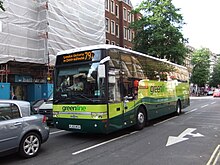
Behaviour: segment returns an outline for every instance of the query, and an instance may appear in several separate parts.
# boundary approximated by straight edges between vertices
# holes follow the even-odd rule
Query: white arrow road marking
[[[188,140],[190,138],[185,138],[186,135],[194,137],[203,137],[205,136],[199,133],[193,134],[192,132],[196,130],[196,128],[187,128],[186,130],[182,132],[179,136],[175,137],[176,136],[169,136],[167,142],[166,146],[168,146],[184,141]]]
[[[183,138],[179,137],[169,136],[166,146],[169,146],[180,142],[190,139],[188,138]]]

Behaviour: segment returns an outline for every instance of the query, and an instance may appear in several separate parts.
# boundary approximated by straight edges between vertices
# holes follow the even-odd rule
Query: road
[[[16,154],[0,158],[0,165],[76,165],[103,165],[101,164],[110,165],[114,164],[127,165],[208,165],[216,165],[220,164],[220,110],[220,98],[207,97],[192,97],[190,106],[183,110],[183,114],[179,116],[169,116],[153,121],[150,126],[146,127],[140,131],[136,131],[129,129],[113,133],[109,135],[80,134],[76,134],[51,128],[50,139],[44,144],[43,144],[39,155],[30,159],[22,159]]]

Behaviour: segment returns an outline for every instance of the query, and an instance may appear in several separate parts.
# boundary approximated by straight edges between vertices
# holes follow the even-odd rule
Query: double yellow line
[[[215,149],[209,160],[206,165],[218,165],[216,164],[220,162],[219,156],[220,158],[220,145],[218,145]]]

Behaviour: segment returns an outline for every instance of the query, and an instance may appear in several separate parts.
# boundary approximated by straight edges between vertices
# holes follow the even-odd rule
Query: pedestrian
[[[13,93],[15,92],[12,92],[11,97],[12,100],[17,100],[17,98],[15,94]]]

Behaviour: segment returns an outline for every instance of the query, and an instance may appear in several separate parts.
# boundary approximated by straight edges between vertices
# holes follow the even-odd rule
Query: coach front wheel
[[[144,128],[146,123],[146,113],[144,109],[145,108],[139,108],[137,114],[136,119],[136,123],[135,128],[138,130],[140,130]]]
[[[177,101],[176,106],[176,115],[180,115],[182,110],[181,107],[181,102],[179,101]]]

